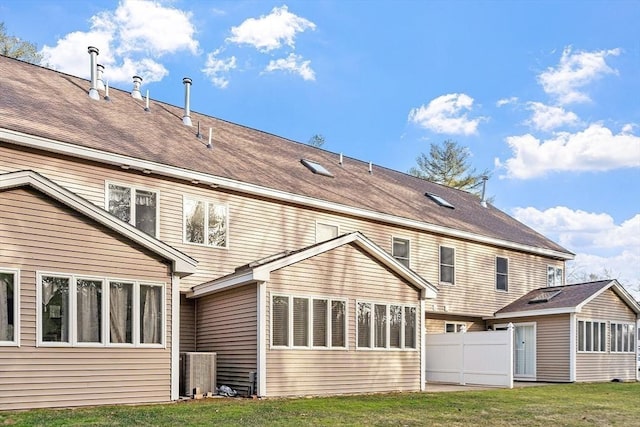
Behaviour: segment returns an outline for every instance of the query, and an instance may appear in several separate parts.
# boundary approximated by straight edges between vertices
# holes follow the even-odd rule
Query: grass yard
[[[221,425],[316,426],[354,425],[407,426],[421,425],[442,426],[640,426],[640,383],[603,383],[599,384],[579,384],[553,385],[512,389],[434,393],[403,393],[319,398],[273,399],[258,400],[221,398],[157,405],[133,406],[109,406],[77,409],[37,410],[18,412],[0,412],[0,425],[21,426],[183,426]]]

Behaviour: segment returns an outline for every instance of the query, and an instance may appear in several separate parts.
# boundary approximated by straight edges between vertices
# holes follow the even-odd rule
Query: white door
[[[514,379],[535,380],[536,374],[536,326],[534,322],[531,324],[516,324],[514,334]]]

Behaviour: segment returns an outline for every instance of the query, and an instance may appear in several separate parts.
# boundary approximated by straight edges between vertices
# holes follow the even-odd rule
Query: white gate
[[[462,384],[487,385],[513,388],[513,328],[511,324],[508,330],[479,332],[432,334],[425,335],[426,355],[426,381]]]

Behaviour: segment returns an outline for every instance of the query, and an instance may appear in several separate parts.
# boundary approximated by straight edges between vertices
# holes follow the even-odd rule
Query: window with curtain
[[[227,207],[223,205],[191,199],[184,197],[183,202],[184,228],[184,238],[185,242],[200,244],[215,247],[227,247],[227,242],[228,222]]]
[[[14,342],[17,340],[16,333],[16,326],[17,322],[15,309],[17,297],[16,293],[17,291],[16,287],[17,273],[5,271],[0,271],[0,342]]]
[[[384,304],[364,302],[357,302],[356,307],[357,335],[357,347],[363,349],[415,349],[417,338],[417,326],[416,307],[397,304]]]
[[[69,343],[69,323],[70,315],[69,311],[70,285],[70,278],[66,277],[44,276],[41,279],[41,306],[40,310],[41,328],[41,340],[44,342],[50,342]]]
[[[289,296],[281,295],[272,295],[271,314],[271,346],[310,348],[335,348],[346,347],[346,301],[337,299]]]
[[[116,344],[133,344],[133,291],[134,283],[119,282],[111,281],[109,285],[109,342]]]
[[[132,187],[113,184],[108,184],[108,209],[110,213],[124,221],[133,225],[145,233],[152,236],[157,236],[157,220],[158,196],[157,192],[139,189]]]
[[[442,246],[440,248],[440,282],[450,284],[454,284],[455,278],[455,252],[454,248]]]
[[[151,285],[140,285],[140,310],[139,312],[140,316],[139,320],[140,328],[140,344],[162,344],[162,287]]]
[[[102,294],[103,282],[96,280],[77,279],[76,284],[77,334],[77,342],[98,343],[102,342]]]
[[[501,257],[496,257],[496,290],[507,291],[508,289],[508,259]]]

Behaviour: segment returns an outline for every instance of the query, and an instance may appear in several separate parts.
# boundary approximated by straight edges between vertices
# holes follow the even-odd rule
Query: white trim
[[[494,269],[495,267],[495,273],[494,277],[495,281],[495,285],[494,289],[496,292],[507,293],[508,293],[509,289],[509,279],[510,265],[510,261],[509,257],[505,256],[497,255],[495,257]],[[498,258],[502,258],[506,260],[507,264],[506,283],[506,289],[498,289]]]
[[[171,393],[170,400],[179,400],[179,371],[180,367],[179,363],[180,331],[180,279],[178,275],[173,274],[171,280]]]
[[[425,312],[425,300],[421,299],[419,307],[419,315],[420,327],[418,328],[419,332],[420,342],[420,390],[425,392],[426,388],[426,332],[425,321],[426,317]]]
[[[266,381],[267,377],[267,361],[266,330],[267,326],[266,321],[266,309],[267,287],[266,282],[262,281],[257,283],[257,329],[258,333],[257,352],[257,392],[258,396],[267,396],[267,385]]]
[[[191,245],[216,249],[229,249],[229,221],[230,211],[228,203],[219,203],[211,201],[209,198],[197,197],[193,197],[189,195],[183,195],[182,200],[182,243],[186,245]],[[186,239],[186,220],[185,203],[187,199],[199,203],[204,203],[204,220],[203,243],[191,242]],[[209,206],[211,205],[215,208],[216,207],[221,206],[225,208],[225,246],[216,246],[208,244],[209,214]]]
[[[5,189],[30,186],[88,217],[172,262],[174,271],[180,274],[191,274],[196,272],[197,261],[163,242],[118,219],[105,210],[100,208],[52,181],[33,171],[19,171],[0,175],[0,189]]]
[[[564,265],[561,267],[549,264],[547,266],[547,287],[555,287],[564,286],[565,284],[565,279],[564,274],[565,276],[564,270],[565,272]],[[549,271],[550,267],[554,269],[554,283],[550,285],[549,282]],[[555,283],[557,279],[557,271],[560,270],[563,272],[560,278],[560,284],[558,285]]]
[[[537,339],[537,322],[531,322],[513,323],[514,327],[514,343],[513,347],[514,353],[514,379],[522,380],[527,381],[536,381],[537,377],[537,350],[538,346]],[[533,371],[534,371],[532,375],[523,375],[516,377],[515,370],[515,352],[516,348],[515,337],[515,328],[520,326],[533,326],[534,349],[533,353]]]
[[[355,342],[355,351],[422,351],[422,346],[418,344],[418,337],[417,335],[420,331],[419,321],[423,323],[423,319],[418,319],[420,307],[414,303],[396,302],[355,299],[355,310],[354,317],[356,337]],[[370,329],[369,333],[370,347],[362,347],[358,345],[358,307],[359,303],[371,305],[371,310]],[[386,319],[385,328],[385,347],[377,347],[375,343],[375,305],[381,305],[385,306]],[[400,347],[390,347],[390,306],[396,306],[401,308],[400,341]],[[415,324],[414,339],[415,347],[406,347],[405,338],[405,309],[406,307],[415,309]],[[421,298],[420,302],[424,301]]]
[[[401,264],[387,252],[382,249],[359,232],[353,232],[328,241],[317,244],[306,249],[289,255],[284,254],[280,257],[248,269],[246,272],[242,271],[208,282],[194,286],[190,298],[196,298],[218,292],[223,289],[227,289],[231,287],[240,286],[257,281],[269,281],[271,272],[299,262],[349,243],[354,243],[363,249],[380,263],[387,267],[421,292],[421,298],[435,298],[437,291],[433,286],[416,273]]]
[[[438,283],[444,285],[448,285],[453,286],[456,282],[456,275],[457,271],[456,264],[456,248],[453,246],[444,245],[440,244],[438,254],[439,255],[438,272]],[[444,282],[442,279],[442,248],[447,248],[453,250],[453,265],[445,265],[448,267],[453,267],[453,282]]]
[[[637,351],[637,326],[636,322],[623,321],[615,320],[610,320],[609,323],[609,353],[614,354],[635,354]],[[633,333],[633,342],[632,344],[634,348],[631,351],[617,350],[617,343],[615,343],[616,350],[614,350],[614,344],[613,327],[614,325],[631,326]],[[629,343],[625,338],[624,332],[622,332],[622,344],[624,348],[625,342]],[[616,338],[618,334],[616,330]]]
[[[586,322],[589,322],[593,324],[605,324],[605,330],[604,337],[601,337],[600,342],[601,344],[604,340],[604,350],[580,350],[579,343],[576,344],[577,354],[607,354],[610,352],[609,337],[610,339],[609,321],[601,319],[597,319],[586,317],[576,317],[576,333],[579,338],[579,332],[577,323],[582,322],[584,323],[585,332],[584,330],[585,347],[586,349]],[[592,334],[591,340],[591,344],[595,343]]]
[[[395,235],[391,235],[391,254],[394,258],[399,259],[406,259],[408,263],[407,267],[411,269],[411,265],[412,243],[410,238]],[[397,257],[394,252],[395,246],[395,240],[397,239],[406,241],[408,246],[408,256],[405,258],[401,257]]]
[[[539,316],[561,314],[566,314],[575,313],[579,312],[576,307],[563,307],[559,308],[544,309],[514,312],[498,313],[492,316],[483,317],[483,320],[500,319],[505,319],[519,317]]]
[[[465,333],[467,330],[467,322],[459,321],[446,321],[445,320],[443,333]],[[447,331],[447,326],[449,325],[453,325],[455,330],[452,332]],[[462,326],[464,329],[460,331],[458,331],[458,326]]]
[[[105,197],[104,206],[104,210],[110,212],[109,207],[109,201],[110,191],[109,186],[112,185],[130,189],[130,219],[129,224],[137,228],[135,221],[136,217],[136,204],[135,202],[137,190],[150,192],[156,194],[155,219],[155,233],[152,237],[160,239],[160,202],[161,196],[160,191],[151,188],[114,181],[105,180],[105,189],[104,193]]]
[[[569,317],[570,325],[570,343],[570,351],[569,364],[570,362],[569,381],[572,382],[576,382],[577,362],[577,322],[575,313],[571,313]]]
[[[18,269],[0,267],[0,273],[11,274],[13,275],[13,316],[13,332],[14,336],[12,341],[0,341],[0,347],[20,347],[20,326],[21,322],[20,311],[20,270]]]
[[[527,245],[442,226],[373,211],[286,192],[244,182],[180,168],[95,149],[26,134],[0,127],[0,138],[14,144],[90,160],[113,165],[120,167],[124,165],[137,170],[147,170],[159,175],[190,181],[196,180],[204,184],[213,185],[251,195],[317,208],[326,209],[343,214],[373,220],[476,242],[559,259],[568,260],[574,259],[574,255],[570,253]]]
[[[640,305],[626,290],[616,279],[612,279],[608,285],[603,287],[592,295],[586,299],[577,306],[578,312],[580,312],[583,307],[608,290],[608,289],[612,289],[637,315],[640,314]]]

